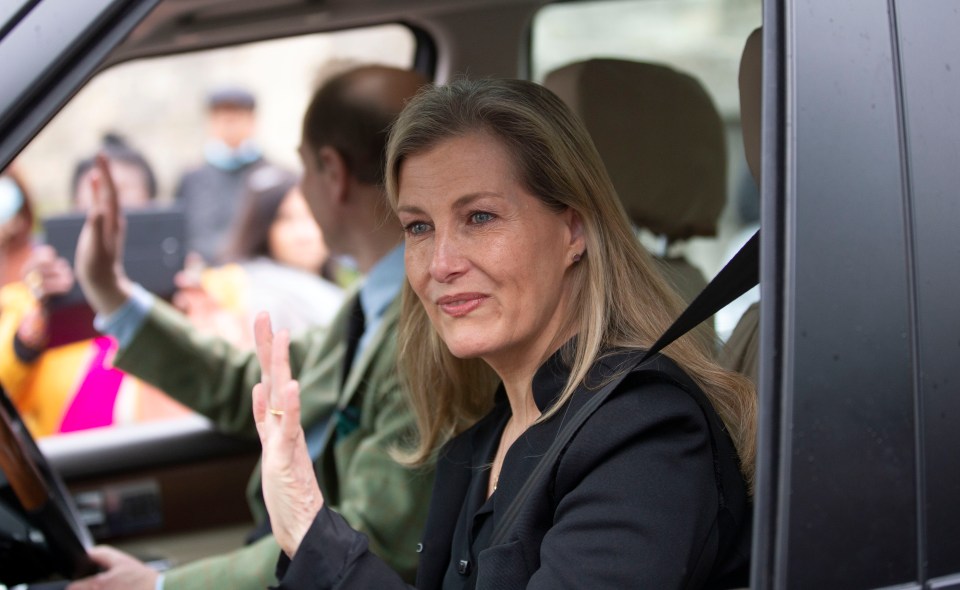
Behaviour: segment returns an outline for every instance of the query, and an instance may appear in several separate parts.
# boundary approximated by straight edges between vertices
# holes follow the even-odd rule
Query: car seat
[[[692,237],[716,235],[718,219],[725,205],[727,165],[723,122],[709,95],[696,78],[663,65],[614,59],[591,59],[562,67],[549,73],[543,82],[577,113],[591,135],[626,211],[633,224],[664,238],[669,246]],[[707,280],[685,257],[655,256],[660,261],[666,278],[688,303],[704,288]]]
[[[741,58],[739,74],[740,103],[744,150],[748,166],[755,181],[760,185],[761,127],[762,30],[758,27],[748,36]],[[755,302],[744,312],[723,348],[720,357],[720,362],[725,368],[742,373],[756,383],[758,374],[759,332],[759,302]]]

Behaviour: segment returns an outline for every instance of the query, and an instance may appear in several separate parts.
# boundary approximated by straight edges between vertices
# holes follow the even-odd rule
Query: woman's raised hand
[[[125,222],[119,206],[118,196],[109,169],[108,160],[102,153],[96,157],[96,166],[82,181],[80,190],[89,192],[91,205],[87,213],[87,218],[78,240],[75,261],[75,270],[78,281],[88,301],[97,313],[111,313],[126,302],[130,293],[130,283],[123,269],[123,250]]]
[[[317,514],[323,506],[323,499],[306,444],[300,421],[300,403],[298,382],[292,380],[289,359],[289,335],[284,329],[274,336],[268,313],[262,312],[257,316],[254,327],[257,356],[261,366],[262,379],[253,389],[253,412],[262,446],[262,479],[263,493],[274,536],[284,552],[292,558]]]

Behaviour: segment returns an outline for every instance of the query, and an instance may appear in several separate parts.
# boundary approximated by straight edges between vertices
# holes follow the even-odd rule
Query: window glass
[[[550,71],[573,62],[595,58],[614,58],[664,64],[693,76],[701,82],[717,107],[725,126],[727,146],[727,201],[716,239],[696,238],[666,247],[664,240],[641,229],[641,238],[653,252],[685,257],[710,279],[757,226],[759,211],[759,196],[744,161],[739,119],[738,71],[741,52],[748,34],[761,24],[761,2],[757,0],[613,0],[594,2],[565,2],[546,6],[537,14],[532,26],[531,71],[535,81],[542,81]],[[749,302],[748,298],[731,307],[723,317],[718,317],[716,326],[721,337],[726,337]]]
[[[95,151],[105,133],[117,132],[146,155],[157,176],[160,200],[171,200],[180,174],[201,159],[206,128],[206,101],[209,91],[224,86],[243,86],[256,96],[256,140],[272,161],[296,169],[299,165],[296,150],[299,141],[301,117],[314,87],[328,74],[357,63],[374,63],[412,68],[416,44],[412,31],[398,24],[373,27],[260,42],[220,49],[132,61],[112,67],[88,83],[22,153],[18,161],[32,189],[36,207],[42,213],[64,211],[69,205],[68,194],[74,163]]]
[[[38,242],[46,220],[79,207],[71,196],[76,165],[96,153],[107,136],[116,137],[142,154],[155,174],[156,198],[162,207],[172,203],[186,171],[214,161],[228,167],[255,152],[262,154],[274,169],[284,172],[283,180],[295,184],[301,167],[298,156],[302,116],[313,89],[327,77],[353,65],[372,63],[412,68],[417,43],[411,30],[399,25],[386,25],[353,30],[309,35],[184,54],[134,60],[108,69],[89,82],[17,158],[14,168],[32,203]],[[127,377],[117,378],[109,364],[117,344],[98,339],[69,342],[69,335],[55,346],[50,341],[40,359],[0,368],[4,385],[37,438],[108,425],[114,426],[176,418],[195,421],[188,410],[167,397]],[[213,96],[225,91],[230,102],[254,97],[252,135],[240,145],[257,148],[226,151],[211,148],[214,124],[208,105]],[[227,271],[220,276],[219,295],[226,298],[224,305],[242,304],[229,300],[236,276]],[[307,206],[286,199],[275,215],[310,215]],[[14,324],[2,333],[9,338],[16,326],[12,307],[4,307],[4,317]],[[60,333],[61,315],[51,315],[49,334]],[[88,407],[78,402],[84,397],[101,400]],[[348,269],[330,278],[334,280],[351,275]],[[26,313],[30,306],[26,302],[16,312]],[[20,300],[29,299],[28,290],[22,290]],[[129,273],[131,252],[127,251]],[[204,328],[216,329],[216,322]]]
[[[609,57],[664,63],[693,75],[705,85],[724,117],[738,118],[737,74],[741,52],[747,35],[761,23],[761,4],[759,0],[610,0],[597,2],[573,2],[550,5],[541,10],[534,21],[532,52],[532,71],[535,80],[541,81],[548,72],[569,63],[594,57]]]

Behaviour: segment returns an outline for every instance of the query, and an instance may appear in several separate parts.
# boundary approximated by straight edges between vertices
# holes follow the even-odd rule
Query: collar
[[[359,298],[367,327],[372,325],[373,321],[380,317],[399,294],[405,276],[404,267],[404,248],[402,242],[377,262],[366,276],[359,292]]]
[[[565,351],[572,353],[576,338],[574,337],[555,352],[536,370],[532,382],[532,388],[534,400],[538,408],[542,413],[552,406],[565,386],[570,374],[570,369],[565,360]],[[496,404],[509,403],[502,382],[498,387],[494,400]]]
[[[532,389],[535,403],[542,414],[554,404],[569,379],[570,369],[566,361],[566,354],[572,353],[577,339],[573,338],[563,345],[548,358],[538,369],[534,375],[532,382]]]
[[[578,336],[574,336],[549,357],[537,370],[532,381],[532,390],[535,403],[542,414],[553,406],[569,379],[571,367],[567,363],[573,357]],[[617,348],[601,352],[588,371],[582,384],[589,390],[599,389],[609,378],[635,363],[646,350],[638,348]],[[495,393],[495,403],[509,403],[502,382]]]

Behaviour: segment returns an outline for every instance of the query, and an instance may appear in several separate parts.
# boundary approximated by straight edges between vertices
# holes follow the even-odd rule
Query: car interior
[[[873,30],[903,35],[930,27],[943,46],[960,19],[944,2],[923,19],[899,0],[869,11],[819,1],[782,3],[755,0],[97,0],[84,3],[16,0],[0,8],[0,58],[23,56],[4,69],[0,100],[0,170],[13,159],[29,179],[38,217],[63,216],[70,207],[67,187],[75,163],[92,152],[106,133],[119,133],[143,152],[157,173],[161,205],[172,205],[177,175],[202,156],[205,95],[220,84],[241,84],[257,95],[257,140],[273,163],[296,171],[301,115],[312,90],[329,76],[357,64],[375,63],[419,70],[438,84],[461,77],[519,77],[542,83],[565,100],[587,125],[640,240],[658,260],[681,297],[689,303],[763,224],[760,283],[701,327],[722,361],[757,382],[761,411],[752,588],[960,588],[960,561],[957,543],[960,441],[948,432],[959,403],[929,389],[931,381],[949,391],[957,370],[931,350],[951,349],[955,365],[959,313],[939,295],[960,284],[955,273],[944,279],[893,247],[880,249],[849,221],[873,201],[835,204],[836,223],[814,216],[795,196],[854,186],[820,171],[837,163],[830,127],[884,109],[896,115],[890,159],[850,160],[845,172],[867,178],[896,170],[904,175],[883,184],[908,189],[926,161],[909,151],[936,136],[943,150],[958,149],[958,119],[904,147],[912,122],[938,91],[960,98],[960,82],[927,82],[930,98],[918,98],[900,85],[897,102],[875,91],[852,107],[842,102],[844,73],[835,73],[833,93],[816,84],[814,67],[838,69],[848,62],[830,62],[830,36],[852,36],[849,64],[882,53],[877,67],[899,84],[916,67],[898,41],[870,39]],[[253,522],[243,491],[260,455],[259,442],[215,431],[203,416],[193,413],[34,438],[3,395],[0,457],[0,587],[90,572],[82,548],[106,542],[163,569],[242,546]],[[913,253],[911,226],[921,218],[938,232],[926,247],[953,268],[960,247],[932,210],[899,195],[885,204],[884,231],[905,233],[903,249]],[[58,498],[36,519],[23,516],[24,497]],[[930,188],[951,219],[959,212],[956,198]],[[923,304],[941,311],[942,332],[924,332],[940,322],[920,311]],[[937,81],[956,74],[957,62],[945,57]],[[866,158],[879,139],[846,148]],[[823,104],[836,104],[847,119],[825,117]],[[797,123],[819,115],[816,134]],[[903,285],[874,278],[906,273]],[[831,244],[847,244],[845,266]],[[892,270],[864,269],[886,258]],[[908,294],[883,304],[887,292]],[[837,298],[808,294],[819,287]]]

